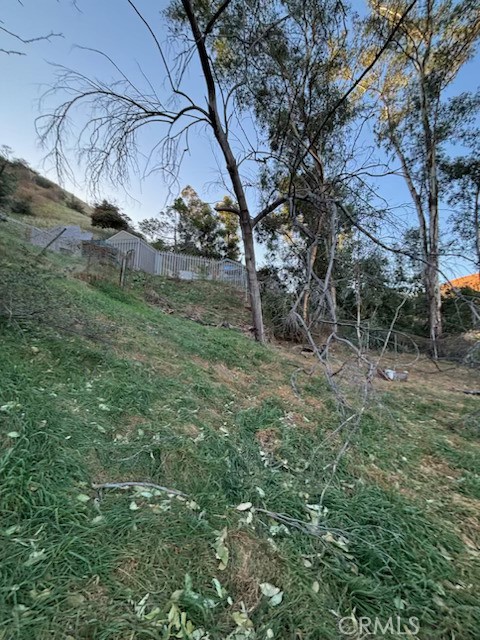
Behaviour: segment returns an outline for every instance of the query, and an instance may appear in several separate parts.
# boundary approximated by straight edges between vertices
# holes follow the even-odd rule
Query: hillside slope
[[[438,375],[428,362],[420,362],[405,385],[377,382],[376,397],[333,477],[332,468],[340,447],[339,416],[320,372],[296,378],[300,397],[293,392],[290,376],[305,363],[291,350],[258,345],[239,331],[200,324],[187,318],[194,306],[206,307],[214,289],[176,288],[174,283],[155,279],[152,286],[169,301],[170,309],[144,301],[144,284],[123,291],[107,281],[86,282],[66,258],[52,254],[39,261],[32,249],[0,226],[0,460],[1,560],[0,639],[143,640],[148,638],[330,640],[366,636],[356,632],[361,617],[375,618],[413,636],[419,624],[418,637],[427,640],[474,640],[480,627],[478,584],[480,489],[478,461],[479,399],[459,393],[458,388],[480,386],[473,373],[459,369]],[[240,303],[223,288],[217,297],[215,318],[228,317]],[[185,497],[149,487],[95,488],[96,484],[147,481],[183,493]],[[319,498],[329,482],[322,507]]]
[[[39,174],[21,161],[9,162],[6,170],[13,178],[15,187],[11,197],[13,206],[10,215],[20,219],[24,222],[39,227],[52,227],[59,224],[78,225],[83,229],[97,233],[98,229],[92,228],[90,217],[92,210],[90,206],[72,194],[64,190],[61,186]],[[15,210],[15,203],[27,205],[22,213]]]

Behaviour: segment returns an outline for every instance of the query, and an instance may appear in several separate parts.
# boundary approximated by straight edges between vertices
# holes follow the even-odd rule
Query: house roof
[[[448,292],[453,288],[469,288],[480,292],[480,273],[476,273],[469,275],[465,276],[452,280],[448,283],[446,283],[441,286],[441,291],[443,295]]]
[[[146,242],[139,237],[125,230],[120,230],[112,236],[107,239],[107,242],[117,238],[119,236],[123,237],[126,235],[133,240],[136,240],[144,242]]]

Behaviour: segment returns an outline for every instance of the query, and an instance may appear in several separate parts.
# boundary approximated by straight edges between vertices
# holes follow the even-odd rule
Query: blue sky
[[[165,84],[165,75],[151,41],[146,35],[144,28],[124,0],[78,0],[78,11],[71,0],[23,0],[23,6],[15,0],[2,0],[1,18],[10,30],[28,37],[54,32],[62,33],[63,37],[22,47],[27,56],[0,55],[0,144],[6,144],[13,148],[15,156],[25,158],[34,168],[56,180],[52,166],[43,163],[45,152],[39,148],[34,125],[35,119],[40,113],[39,99],[54,79],[55,68],[48,63],[55,62],[80,71],[87,75],[108,79],[114,77],[114,72],[108,64],[92,53],[77,49],[75,45],[98,48],[109,54],[124,71],[136,79],[141,77],[137,63],[161,91]],[[219,171],[222,164],[210,135],[206,131],[198,130],[190,140],[190,152],[185,156],[179,178],[180,186],[192,185],[206,201],[215,202],[227,192]],[[168,188],[158,173],[141,180],[132,174],[130,185],[104,185],[102,196],[115,199],[134,220],[154,216],[171,198]],[[408,193],[400,177],[389,177],[378,182],[382,195],[408,219],[411,214]],[[480,60],[479,55],[462,70],[455,84],[455,92],[474,89],[480,76]],[[142,0],[139,5],[151,22],[156,26],[161,39],[166,35],[165,22],[160,12],[167,4],[167,0],[150,1]],[[203,96],[203,86],[198,67],[194,64],[185,80],[198,97]],[[65,184],[82,198],[93,199],[82,179],[82,171],[79,167],[76,173],[77,184]],[[446,266],[450,276],[462,275],[472,270],[468,264],[450,259]],[[18,45],[14,40],[1,35],[0,48],[14,48]],[[259,205],[256,192],[252,189],[249,194],[253,210]],[[361,0],[353,0],[353,8],[362,12],[366,3]],[[141,141],[147,151],[150,133]],[[367,143],[371,133],[367,130],[365,134]]]

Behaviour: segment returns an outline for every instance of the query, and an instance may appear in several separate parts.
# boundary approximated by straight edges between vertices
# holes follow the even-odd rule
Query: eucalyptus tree
[[[372,90],[377,99],[378,111],[377,132],[380,140],[398,161],[417,216],[423,267],[423,281],[427,300],[429,331],[434,353],[437,354],[437,341],[442,332],[440,288],[439,284],[440,250],[439,153],[461,124],[462,97],[448,97],[448,92],[462,66],[474,55],[480,32],[480,8],[476,0],[419,0],[391,39],[381,67],[377,66],[375,75],[364,86]],[[406,6],[404,0],[370,0],[371,14],[368,21],[368,33],[376,41],[385,37]],[[369,48],[365,43],[364,58],[368,64]]]
[[[445,179],[444,187],[447,192],[448,201],[453,209],[451,220],[453,231],[462,246],[465,246],[472,251],[475,257],[476,268],[480,273],[480,149],[475,151],[472,148],[472,153],[449,160],[444,161],[440,163]]]
[[[450,181],[454,184],[450,201],[457,209],[453,218],[456,229],[462,239],[473,245],[475,253],[477,269],[480,273],[480,164],[479,155],[463,158],[459,158],[450,163],[448,170]]]
[[[357,79],[353,45],[356,26],[355,17],[344,4],[334,0],[280,0],[254,15],[248,31],[234,21],[225,32],[218,56],[223,75],[236,78],[235,92],[240,108],[254,110],[257,122],[266,142],[265,151],[256,154],[264,161],[263,183],[265,189],[282,184],[288,208],[262,223],[262,235],[271,237],[277,232],[289,237],[289,246],[296,240],[295,260],[299,258],[298,245],[303,245],[303,287],[295,308],[308,321],[312,287],[321,291],[314,304],[323,308],[335,320],[335,256],[339,237],[346,226],[350,228],[356,215],[344,216],[351,193],[359,190],[358,178],[363,166],[356,145],[364,116],[360,83],[376,64],[401,23],[416,2],[409,3],[384,38],[378,39],[368,65]]]

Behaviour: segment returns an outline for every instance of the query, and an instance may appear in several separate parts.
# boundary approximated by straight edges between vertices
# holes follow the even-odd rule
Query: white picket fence
[[[133,269],[143,271],[149,274],[188,280],[206,279],[226,282],[243,291],[247,290],[247,278],[245,266],[229,259],[217,260],[196,256],[178,253],[157,251],[142,239],[125,231],[121,231],[105,241],[107,244],[118,251],[120,262],[122,256],[128,256],[128,265]],[[51,229],[41,229],[18,220],[1,214],[3,220],[11,225],[29,242],[36,246],[57,252],[73,255],[82,255],[82,242],[90,239],[93,234],[71,227],[67,227],[67,232],[63,232],[62,226]]]
[[[246,270],[243,265],[230,259],[218,260],[172,252],[164,252],[156,250],[140,238],[122,230],[110,238],[106,242],[117,249],[124,255],[129,256],[129,266],[134,269],[143,271],[150,274],[189,280],[203,279],[224,281],[240,289],[245,290],[247,286]]]

